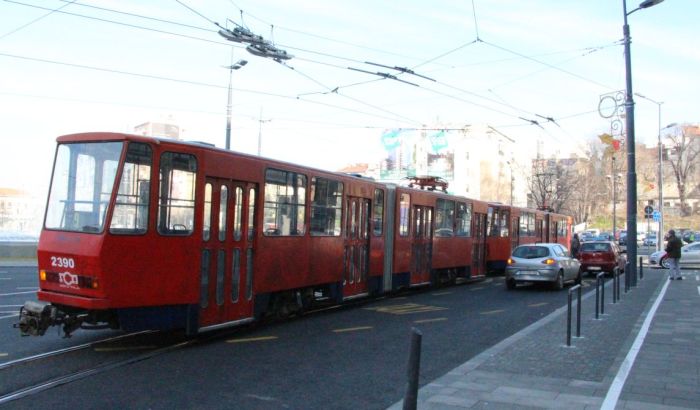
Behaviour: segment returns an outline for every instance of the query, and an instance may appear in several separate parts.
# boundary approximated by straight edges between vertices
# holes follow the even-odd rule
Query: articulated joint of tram
[[[64,337],[69,338],[72,332],[80,328],[82,324],[88,316],[88,313],[78,314],[70,314],[62,311],[56,306],[45,302],[28,301],[20,308],[19,321],[14,327],[19,328],[22,336],[40,336],[44,335],[47,329],[52,326],[63,325]]]

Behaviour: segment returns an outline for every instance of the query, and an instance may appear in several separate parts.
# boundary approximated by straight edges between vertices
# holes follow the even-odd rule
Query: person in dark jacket
[[[670,280],[681,280],[683,279],[680,272],[679,262],[681,257],[681,253],[682,241],[675,234],[675,230],[669,230],[668,235],[668,241],[665,250],[667,254],[667,257],[670,263]]]
[[[573,238],[571,238],[571,246],[568,247],[571,248],[571,257],[574,258],[578,259],[578,252],[581,247],[581,241],[579,241],[577,232],[575,233]]]

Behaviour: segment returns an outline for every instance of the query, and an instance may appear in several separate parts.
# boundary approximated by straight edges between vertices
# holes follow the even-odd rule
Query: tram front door
[[[349,298],[366,295],[368,291],[369,249],[369,217],[370,203],[369,199],[354,197],[347,197],[346,206],[344,260],[344,271],[343,294],[343,298]]]

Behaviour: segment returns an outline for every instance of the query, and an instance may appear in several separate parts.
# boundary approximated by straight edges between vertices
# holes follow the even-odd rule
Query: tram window
[[[523,213],[520,215],[519,222],[519,236],[527,236],[527,222],[526,215],[527,214]]]
[[[208,305],[208,290],[209,282],[210,260],[210,250],[206,249],[202,251],[201,261],[200,282],[200,304],[202,308],[206,308]]]
[[[463,202],[457,202],[456,228],[456,236],[460,236],[467,237],[471,236],[471,219],[472,211],[471,204],[461,203]]]
[[[509,237],[509,223],[510,219],[509,212],[505,210],[501,210],[500,229],[500,236],[503,237]]]
[[[435,226],[435,236],[442,237],[449,237],[453,236],[453,230],[455,219],[455,202],[453,201],[442,199],[437,199],[436,204],[437,208]]]
[[[251,301],[253,293],[253,249],[248,248],[246,252],[246,299]]]
[[[384,191],[380,189],[376,189],[375,188],[372,221],[373,219],[373,232],[374,236],[381,236],[383,232],[384,201]]]
[[[264,201],[264,234],[268,236],[299,236],[304,234],[305,226],[305,206],[307,177],[298,173],[273,169],[267,169],[266,174]]]
[[[57,149],[45,223],[46,229],[93,233],[102,232],[105,222],[106,211],[113,189],[119,161],[123,146],[122,142],[111,142],[107,143],[82,143],[60,144]]]
[[[342,182],[334,181],[323,178],[313,177],[311,187],[311,208],[310,235],[327,236],[340,236],[342,223],[342,208],[343,186]]]
[[[203,231],[202,233],[204,241],[209,241],[211,234],[211,221],[212,217],[211,213],[212,203],[212,187],[211,183],[207,183],[205,186],[204,210],[203,215]]]
[[[253,240],[255,233],[254,229],[255,213],[255,209],[256,189],[250,187],[248,197],[248,225],[247,240]]]
[[[223,305],[224,299],[224,281],[225,269],[226,251],[222,249],[218,251],[217,258],[217,263],[216,296],[216,302],[219,306]]]
[[[399,236],[409,236],[409,223],[410,201],[410,195],[403,193],[400,195],[399,212]]]
[[[148,224],[151,172],[152,160],[152,150],[148,144],[131,142],[128,146],[111,222],[110,227],[110,232],[120,234],[141,234],[146,232]]]
[[[196,158],[192,155],[180,153],[168,152],[161,155],[160,169],[159,205],[158,220],[158,232],[164,235],[188,235],[192,233],[194,225],[195,186],[197,166]]]
[[[240,249],[235,248],[233,251],[232,277],[231,284],[232,282],[231,293],[231,302],[237,302],[239,298],[240,288]]]
[[[243,189],[240,187],[235,187],[235,195],[233,199],[234,203],[234,207],[233,224],[233,236],[235,241],[240,241],[241,237],[242,225]]]
[[[225,185],[221,185],[220,188],[219,214],[218,227],[218,237],[219,241],[225,241],[226,237],[227,223],[228,195],[228,187]]]

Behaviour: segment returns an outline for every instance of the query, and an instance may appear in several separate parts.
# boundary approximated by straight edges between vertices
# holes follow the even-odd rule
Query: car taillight
[[[542,263],[547,265],[551,265],[555,263],[556,261],[554,259],[550,258],[543,260]]]

